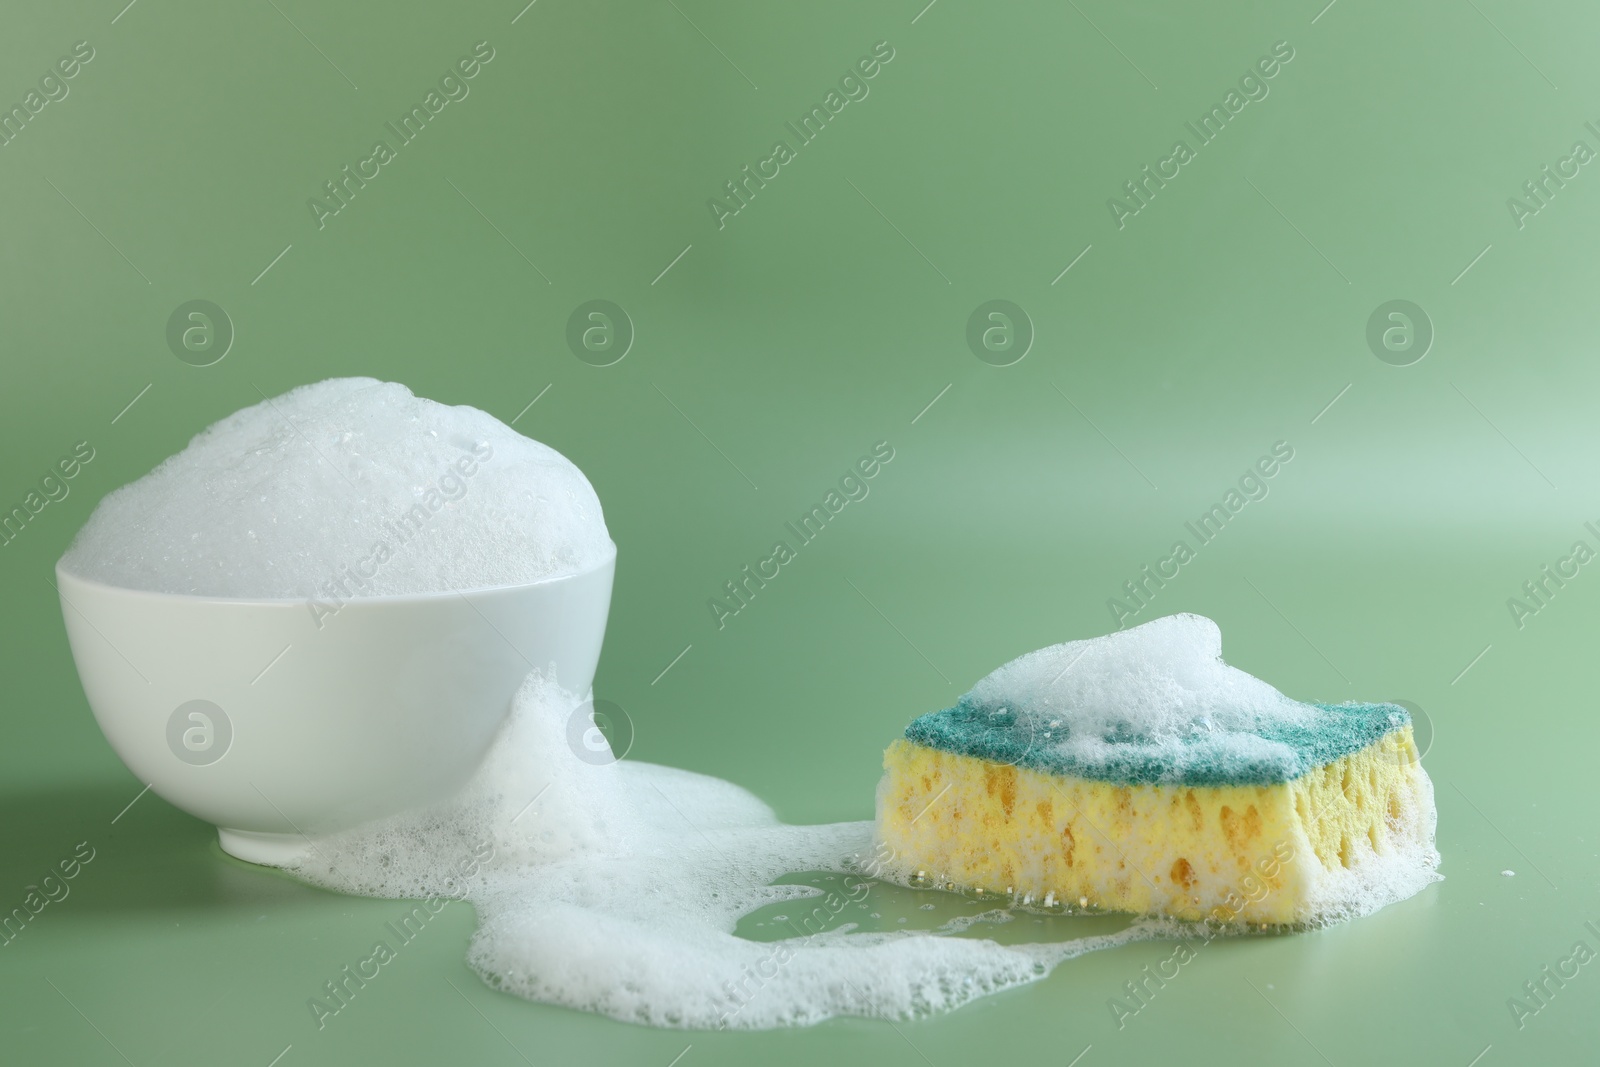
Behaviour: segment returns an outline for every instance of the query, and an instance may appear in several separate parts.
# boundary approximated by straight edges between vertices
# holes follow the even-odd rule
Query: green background
[[[1519,1030],[1506,1003],[1600,922],[1595,836],[1594,587],[1586,567],[1519,629],[1505,603],[1596,521],[1596,175],[1586,166],[1519,229],[1505,203],[1600,120],[1592,8],[1488,0],[1115,5],[829,0],[780,8],[712,0],[357,5],[33,0],[0,14],[0,102],[18,101],[77,40],[96,55],[0,154],[5,364],[0,396],[0,504],[9,509],[80,439],[97,457],[0,554],[4,728],[0,759],[0,910],[86,839],[94,862],[0,954],[0,1043],[15,1063],[563,1063],[700,1064],[1076,1062],[1592,1063],[1600,1022],[1600,964],[1588,965]],[[1138,618],[1195,610],[1220,621],[1229,660],[1301,698],[1411,700],[1430,720],[1444,882],[1371,918],[1322,932],[1211,945],[1120,1031],[1105,1002],[1171,946],[1141,944],[1064,964],[1050,979],[931,1020],[745,1035],[653,1031],[491,993],[462,963],[473,913],[458,903],[320,1033],[304,1002],[401,910],[395,902],[338,897],[222,856],[208,826],[139,791],[91,720],[64,639],[50,568],[102,494],[144,473],[216,418],[299,384],[335,375],[377,375],[439,401],[478,405],[571,456],[595,483],[621,556],[597,694],[625,708],[637,734],[631,754],[743,782],[796,822],[870,817],[881,749],[907,723],[1021,651],[1114,628],[1106,603],[1280,439],[1295,457]],[[720,631],[706,603],[880,439],[897,453],[858,501]],[[896,51],[869,87],[720,231],[705,203],[882,39]],[[482,39],[496,58],[320,231],[306,203]],[[1295,58],[1122,230],[1105,204],[1282,39]],[[623,361],[597,369],[567,350],[567,317],[595,297],[622,305],[638,335]],[[167,317],[194,298],[225,308],[237,338],[215,366],[191,367],[167,348]],[[1015,366],[980,362],[965,342],[968,315],[991,298],[1022,306],[1037,338]],[[1394,298],[1420,304],[1437,335],[1422,361],[1394,367],[1367,347],[1368,316]]]

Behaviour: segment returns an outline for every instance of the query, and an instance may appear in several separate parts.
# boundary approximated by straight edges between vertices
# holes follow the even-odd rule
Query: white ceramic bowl
[[[66,630],[86,696],[109,743],[134,774],[170,803],[218,826],[221,845],[228,853],[253,862],[288,862],[304,851],[305,835],[334,831],[446,798],[463,786],[479,765],[526,674],[553,667],[560,686],[579,695],[590,689],[603,641],[616,559],[612,557],[590,571],[525,585],[462,592],[360,598],[319,619],[305,600],[245,600],[156,593],[109,586],[56,568]]]

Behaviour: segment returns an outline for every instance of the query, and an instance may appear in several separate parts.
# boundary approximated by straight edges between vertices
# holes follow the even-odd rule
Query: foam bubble
[[[771,882],[797,870],[857,874],[871,847],[872,822],[786,826],[756,797],[728,781],[632,760],[600,766],[578,759],[565,742],[565,724],[578,699],[535,673],[524,683],[507,724],[474,782],[449,804],[313,840],[295,875],[332,889],[386,897],[456,897],[472,901],[481,922],[469,947],[469,963],[492,987],[524,997],[661,1027],[751,1029],[814,1023],[840,1014],[895,1019],[946,1011],[984,995],[1038,980],[1064,959],[1165,932],[1166,926],[1148,921],[1113,934],[1054,943],[1013,945],[955,935],[980,915],[933,932],[860,933],[848,922],[814,926],[805,918],[826,907],[824,890]],[[764,904],[797,901],[796,938],[763,944],[734,935],[739,918]]]
[[[347,377],[308,385],[234,413],[199,433],[182,452],[103,499],[62,560],[63,567],[81,576],[119,586],[160,592],[247,598],[296,598],[328,595],[328,582],[342,585],[341,597],[452,591],[531,582],[584,571],[603,562],[613,551],[597,496],[583,473],[565,457],[473,407],[444,405],[414,396],[404,385]]]

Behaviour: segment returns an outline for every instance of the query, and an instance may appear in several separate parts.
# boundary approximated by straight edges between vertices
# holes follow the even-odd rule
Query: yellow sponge
[[[1301,703],[1222,661],[1220,628],[1201,616],[1182,613],[1094,639],[1066,642],[1021,656],[988,675],[952,707],[916,718],[887,752],[878,798],[879,866],[895,881],[1006,897],[1023,906],[1073,910],[1113,910],[1230,924],[1301,925],[1364,914],[1413,894],[1438,878],[1433,788],[1420,763],[1408,710],[1390,703]]]
[[[879,796],[879,838],[902,881],[1006,896],[1020,904],[1048,909],[1124,911],[1227,923],[1303,924],[1367,912],[1432,880],[1432,793],[1407,722],[1357,750],[1282,782],[1234,784],[1138,784],[1055,774],[897,739],[887,750]]]

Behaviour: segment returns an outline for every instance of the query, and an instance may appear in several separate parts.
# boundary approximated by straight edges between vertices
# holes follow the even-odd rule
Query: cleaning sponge
[[[1221,662],[1218,627],[1200,616],[1178,614],[1109,636],[1044,648],[1001,667],[950,708],[918,718],[886,753],[876,829],[890,876],[911,884],[1006,895],[1022,906],[1135,912],[1235,924],[1304,925],[1364,914],[1412,894],[1437,878],[1432,784],[1421,767],[1407,711],[1393,704],[1304,704]]]

